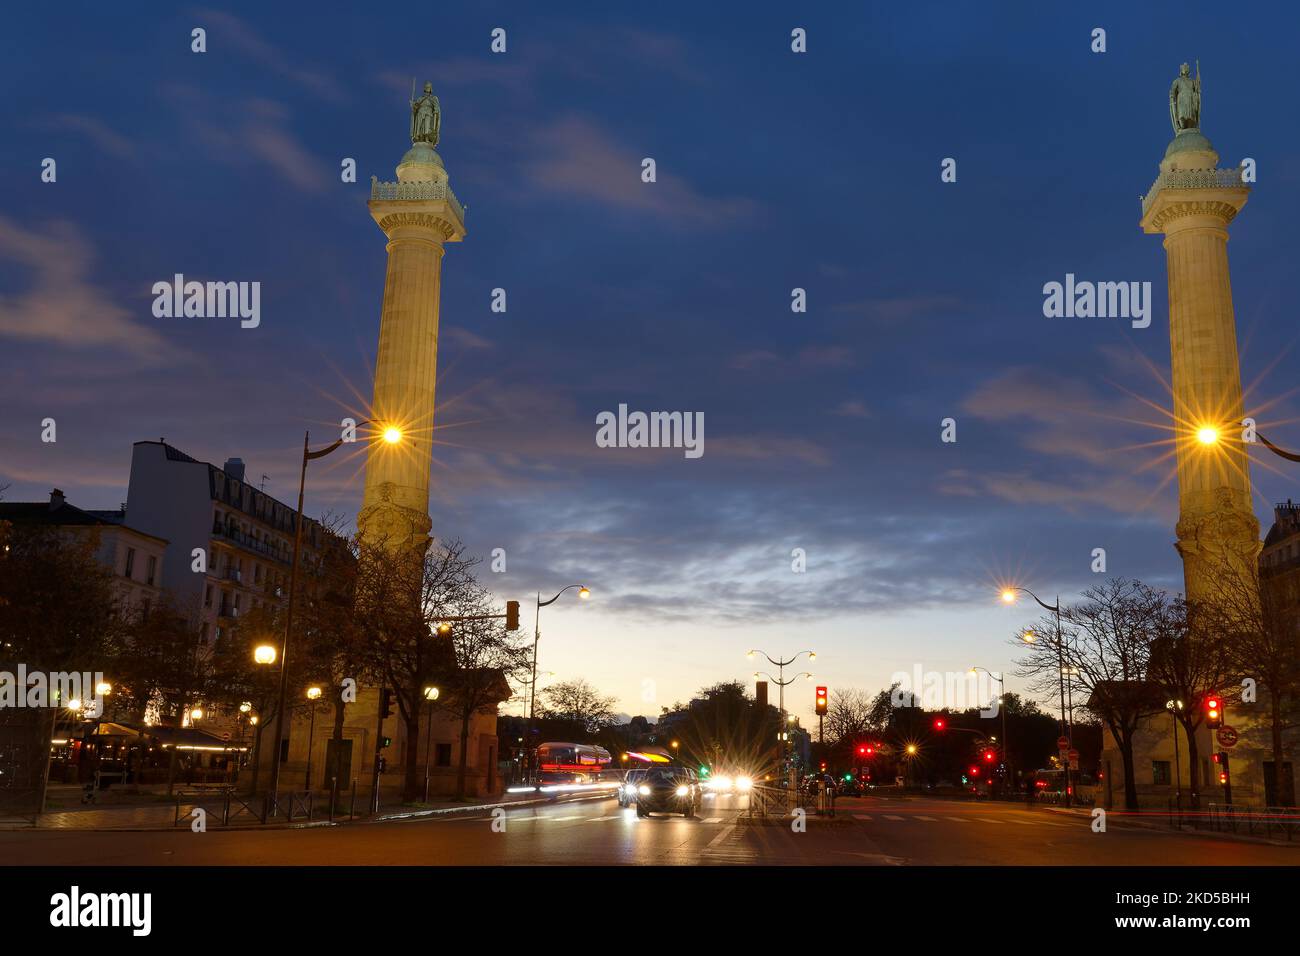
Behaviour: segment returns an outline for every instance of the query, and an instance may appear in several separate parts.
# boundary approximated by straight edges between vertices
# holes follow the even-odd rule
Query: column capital
[[[1248,199],[1250,188],[1240,181],[1241,169],[1175,171],[1161,174],[1143,200],[1143,215],[1139,225],[1146,234],[1169,234],[1186,228],[1205,227],[1223,229],[1232,221]]]

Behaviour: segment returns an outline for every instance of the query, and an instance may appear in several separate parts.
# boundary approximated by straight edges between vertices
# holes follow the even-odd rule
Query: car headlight
[[[751,778],[743,776],[736,779],[736,788],[743,791],[749,791],[752,787],[753,783]]]
[[[639,795],[648,795],[652,792],[649,787],[645,785],[641,785],[636,788]]]
[[[721,790],[725,791],[731,789],[732,785],[731,777],[723,776],[718,777],[714,778],[714,785],[715,789]]]
[[[676,790],[676,795],[680,797],[688,795],[689,789],[685,786],[679,786]]]

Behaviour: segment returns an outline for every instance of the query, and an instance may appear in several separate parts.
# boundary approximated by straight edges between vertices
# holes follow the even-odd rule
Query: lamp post
[[[1053,612],[1055,617],[1058,661],[1062,736],[1066,738],[1072,749],[1072,720],[1067,720],[1065,685],[1065,668],[1062,633],[1060,600],[1058,595],[1055,605],[1048,605],[1028,588],[1015,586],[1005,588],[1002,592],[1002,600],[1008,604],[1015,603],[1017,591],[1028,595],[1045,610]],[[1072,806],[1072,787],[1068,753],[1064,766],[1065,782],[1065,806]],[[1033,643],[1036,639],[1031,632],[1026,632],[1023,639],[1028,643]]]
[[[432,708],[431,707],[426,730],[425,764],[426,768],[424,790],[424,803],[428,802],[429,793],[431,753]],[[437,700],[440,694],[439,687],[428,686],[423,689],[423,698],[431,703]]]
[[[550,599],[542,601],[538,592],[535,616],[535,632],[533,653],[532,657],[529,712],[529,731],[525,745],[529,753],[528,774],[529,785],[535,784],[534,760],[535,754],[535,743],[532,738],[534,734],[538,646],[540,635],[540,609],[553,603],[569,590],[578,589],[578,597],[583,600],[589,599],[591,591],[584,585],[573,584],[563,588]]]
[[[309,722],[309,740],[307,754],[305,776],[305,790],[311,791],[312,787],[312,752],[314,741],[314,721],[316,710],[316,703],[322,695],[322,689],[317,686],[309,687],[306,692],[310,717]]]
[[[280,775],[280,751],[284,728],[284,716],[287,701],[288,657],[288,646],[293,623],[302,532],[306,469],[309,461],[325,457],[345,443],[342,437],[324,448],[314,451],[309,450],[309,432],[305,432],[300,473],[300,482],[295,527],[285,625],[279,654],[280,676],[272,768],[271,792],[273,801],[277,800]],[[381,430],[382,440],[389,444],[398,444],[402,439],[401,429],[391,425]],[[369,419],[357,424],[368,425],[373,424]]]
[[[1180,758],[1178,739],[1179,720],[1177,712],[1183,709],[1183,701],[1172,699],[1166,702],[1166,709],[1170,711],[1175,754],[1174,766],[1175,772],[1175,792],[1176,810],[1181,813],[1181,781]]]
[[[772,657],[761,649],[751,649],[746,653],[747,659],[753,660],[755,654],[760,654],[773,665],[778,668],[778,678],[773,679],[770,674],[756,672],[754,677],[767,676],[769,680],[777,684],[779,691],[779,709],[784,737],[782,745],[782,762],[788,762],[789,736],[784,703],[784,687],[803,677],[812,678],[811,672],[805,672],[786,681],[783,675],[784,667],[794,663],[798,658],[806,654],[811,662],[816,661],[816,653],[810,650],[804,650],[784,659]]]
[[[985,668],[977,666],[972,666],[969,671],[974,676],[978,671],[982,671],[998,682],[1000,687],[999,708],[1001,712],[1002,732],[1002,747],[1005,758],[1007,781],[1014,786],[1014,775],[1012,766],[1010,762],[1009,739],[1007,733],[1006,697],[1004,675],[995,673]]]

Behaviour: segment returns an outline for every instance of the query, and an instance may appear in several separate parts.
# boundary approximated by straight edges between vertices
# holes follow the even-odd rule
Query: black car
[[[636,808],[638,817],[644,817],[653,812],[681,813],[688,818],[695,816],[700,800],[700,788],[694,770],[682,767],[657,767],[648,770],[637,785]]]

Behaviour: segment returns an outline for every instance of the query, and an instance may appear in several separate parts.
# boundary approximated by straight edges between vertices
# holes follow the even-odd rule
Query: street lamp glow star
[[[1203,426],[1197,430],[1196,435],[1198,442],[1204,445],[1208,446],[1216,444],[1219,440],[1220,436],[1219,430],[1211,426]]]

